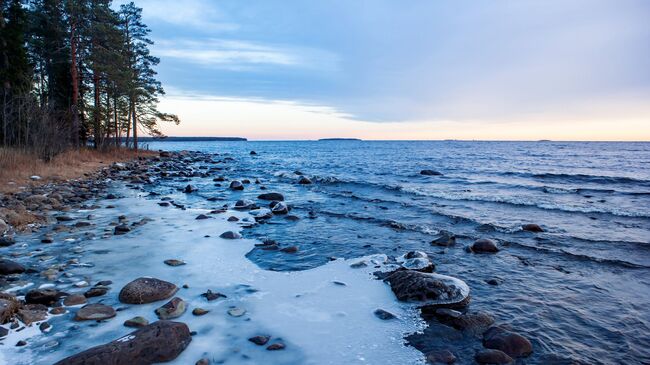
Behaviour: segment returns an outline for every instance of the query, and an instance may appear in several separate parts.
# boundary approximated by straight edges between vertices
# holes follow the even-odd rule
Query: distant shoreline
[[[139,140],[145,142],[168,142],[183,141],[187,142],[202,141],[248,141],[248,139],[243,137],[175,137],[172,136],[168,137],[161,138],[155,137],[140,137]]]

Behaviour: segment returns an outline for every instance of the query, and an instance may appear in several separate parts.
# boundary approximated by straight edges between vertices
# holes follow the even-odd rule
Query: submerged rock
[[[244,190],[244,186],[241,181],[235,180],[231,182],[229,186],[229,189],[233,190],[238,191]]]
[[[301,176],[298,182],[299,184],[306,185],[312,184],[312,181],[308,178],[304,176]]]
[[[198,189],[192,185],[190,185],[188,184],[183,190],[184,193],[192,193],[196,191],[198,191]]]
[[[273,192],[269,192],[271,193],[266,193],[258,195],[258,199],[262,200],[273,201],[284,201],[284,197],[282,194]]]
[[[421,170],[420,174],[422,175],[429,176],[439,176],[443,174],[439,172],[434,170],[426,169],[425,170]]]
[[[434,351],[427,354],[426,357],[429,364],[452,364],[456,362],[456,358],[454,354],[447,350],[437,350],[439,351]]]
[[[522,230],[525,231],[540,233],[545,231],[539,225],[535,224],[524,224],[526,225],[522,225]]]
[[[272,213],[274,214],[281,215],[288,214],[289,210],[288,206],[283,202],[277,202],[272,208]]]
[[[513,363],[513,359],[509,356],[503,352],[498,350],[483,350],[475,355],[475,360],[480,364],[490,364],[505,365]]]
[[[239,210],[248,210],[252,209],[255,205],[256,204],[252,201],[247,199],[243,199],[237,201],[234,206],[234,209]]]
[[[395,319],[396,317],[395,315],[385,310],[381,309],[378,309],[374,311],[374,315],[378,318],[382,320],[386,320]]]
[[[173,319],[181,316],[186,310],[186,303],[181,298],[175,297],[164,305],[155,310],[155,312],[159,319],[165,320],[169,319]]]
[[[103,320],[115,317],[116,313],[112,307],[102,304],[88,304],[77,311],[75,318],[75,320],[79,321],[92,320]]]
[[[477,253],[495,253],[499,251],[499,250],[496,244],[493,240],[489,239],[478,239],[472,244],[471,248],[472,252]]]
[[[124,224],[123,224],[116,226],[114,229],[114,235],[123,235],[131,231],[131,229],[128,225]]]
[[[480,334],[484,332],[495,322],[494,318],[489,314],[484,312],[470,313],[464,313],[444,308],[435,310],[435,317],[442,323],[451,326],[458,330],[465,331],[475,334]]]
[[[441,232],[440,230],[438,237],[437,237],[430,243],[433,245],[441,246],[446,247],[450,246],[455,245],[456,241],[456,238],[454,234],[450,232],[442,230]]]
[[[444,275],[423,272],[411,270],[398,270],[388,275],[385,280],[390,284],[392,290],[398,299],[402,301],[416,302],[425,306],[466,306],[469,302],[469,294],[470,290],[466,283],[459,279]]]
[[[124,303],[131,304],[142,304],[149,303],[169,298],[175,294],[178,290],[177,286],[171,283],[158,279],[141,277],[127,284],[119,293],[119,300]]]
[[[527,339],[519,334],[498,326],[489,328],[484,334],[483,339],[483,344],[485,348],[500,350],[512,357],[524,357],[530,355],[533,351],[531,342]]]
[[[191,341],[190,331],[186,324],[172,321],[157,321],[112,342],[92,348],[57,362],[55,365],[90,365],[94,364],[135,365],[147,365],[155,363],[168,362],[178,357]]]

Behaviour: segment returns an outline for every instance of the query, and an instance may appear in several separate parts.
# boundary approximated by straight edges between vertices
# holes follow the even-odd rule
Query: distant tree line
[[[165,93],[153,70],[160,60],[151,55],[149,48],[153,43],[148,37],[151,30],[142,22],[141,9],[131,2],[114,11],[109,0],[0,0],[2,15],[0,19],[0,145],[31,148],[47,159],[64,150],[92,143],[96,149],[118,144],[122,141],[137,149],[139,131],[154,136],[161,134],[157,126],[160,121],[179,123],[178,117],[158,111],[158,98]]]

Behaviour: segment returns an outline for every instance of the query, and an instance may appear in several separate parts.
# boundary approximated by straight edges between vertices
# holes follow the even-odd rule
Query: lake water
[[[277,220],[243,231],[246,238],[268,238],[300,247],[295,255],[255,248],[246,256],[261,268],[276,271],[308,270],[323,265],[333,257],[350,258],[379,253],[398,256],[409,250],[426,251],[433,259],[439,273],[463,278],[472,288],[472,310],[490,312],[501,323],[509,325],[532,340],[536,352],[524,363],[541,364],[650,363],[650,153],[650,143],[476,142],[449,141],[421,142],[322,141],[318,142],[154,142],[149,149],[192,150],[222,154],[234,158],[230,168],[223,171],[225,179],[260,179],[262,184],[251,184],[242,192],[233,192],[211,179],[190,179],[199,189],[199,194],[187,196],[185,203],[194,206],[209,205],[205,198],[231,203],[233,199],[255,199],[262,186],[284,194],[299,221]],[[451,335],[433,321],[425,336],[412,337],[410,342],[424,351],[451,348],[463,359],[471,359],[481,340]],[[463,249],[479,238],[494,238],[503,249],[497,255],[473,255]],[[456,234],[458,245],[445,249],[429,244],[442,229]],[[543,233],[523,232],[521,225],[534,222],[545,228]],[[298,185],[299,173],[312,179],[313,185]],[[440,176],[421,176],[422,169],[436,170]],[[494,278],[501,283],[496,287],[485,282]]]

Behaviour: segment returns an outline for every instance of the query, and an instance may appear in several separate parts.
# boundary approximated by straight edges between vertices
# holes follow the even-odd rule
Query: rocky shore
[[[7,347],[30,347],[32,337],[57,332],[61,322],[113,326],[111,332],[122,334],[92,348],[83,348],[64,358],[57,358],[57,364],[148,364],[172,361],[192,347],[192,338],[203,333],[192,325],[217,309],[214,305],[232,300],[222,321],[249,317],[254,308],[245,308],[245,298],[263,290],[247,285],[224,289],[224,293],[204,287],[191,296],[197,283],[181,284],[192,280],[192,275],[182,277],[183,268],[192,265],[181,258],[183,251],[178,251],[176,257],[159,260],[159,267],[177,271],[169,275],[177,280],[146,276],[152,270],[139,269],[136,262],[123,262],[125,272],[134,275],[128,278],[112,277],[106,271],[87,276],[80,276],[76,271],[93,272],[93,265],[85,263],[84,242],[113,239],[128,245],[130,237],[143,241],[137,232],[156,220],[148,217],[133,217],[122,211],[124,197],[112,191],[115,186],[123,186],[139,194],[135,199],[151,199],[162,212],[175,209],[193,222],[181,227],[199,237],[220,239],[232,245],[244,240],[239,230],[257,224],[270,223],[277,219],[298,220],[304,218],[293,214],[291,205],[284,193],[267,191],[259,195],[257,201],[242,199],[227,201],[207,195],[199,197],[215,204],[214,209],[196,212],[171,197],[172,193],[200,195],[202,191],[192,184],[194,178],[211,179],[215,185],[236,193],[255,185],[264,190],[264,176],[246,179],[224,178],[230,157],[193,152],[161,152],[159,156],[140,159],[126,163],[117,163],[82,180],[40,186],[18,193],[3,196],[0,205],[0,287],[0,354]],[[443,364],[475,362],[483,364],[510,364],[531,354],[534,348],[529,340],[491,314],[470,309],[471,289],[462,279],[436,273],[436,264],[425,252],[411,251],[398,256],[377,255],[348,262],[331,258],[338,274],[344,266],[348,282],[330,277],[328,290],[353,289],[351,280],[372,280],[379,299],[390,287],[396,307],[389,308],[378,302],[365,312],[377,322],[372,325],[397,327],[407,314],[401,308],[414,308],[430,327],[415,333],[402,333],[408,344],[420,350],[429,364]],[[282,356],[297,356],[290,351],[291,343],[282,337],[255,330],[242,346],[260,347],[270,354],[290,353]],[[441,336],[470,336],[483,346],[473,359],[457,359],[453,348],[439,348],[435,340]],[[468,253],[498,255],[501,247],[486,236],[467,248]],[[285,246],[271,239],[254,244],[258,248],[290,255],[299,251],[297,246]],[[452,233],[444,232],[430,244],[441,248],[456,244]],[[143,188],[157,185],[164,181],[173,181],[179,187],[175,190],[153,191]],[[201,353],[190,360],[198,364],[217,363],[214,354]],[[211,232],[217,221],[237,228]],[[46,345],[56,349],[66,338],[55,338]],[[295,185],[307,185],[312,182],[308,176],[300,176]],[[146,307],[139,315],[122,319],[128,312]],[[542,227],[530,225],[525,230],[537,233]],[[374,278],[357,275],[357,271],[372,273]],[[114,244],[103,241],[110,251]],[[274,363],[273,357],[266,357],[268,363]],[[303,292],[295,298],[309,296]]]

